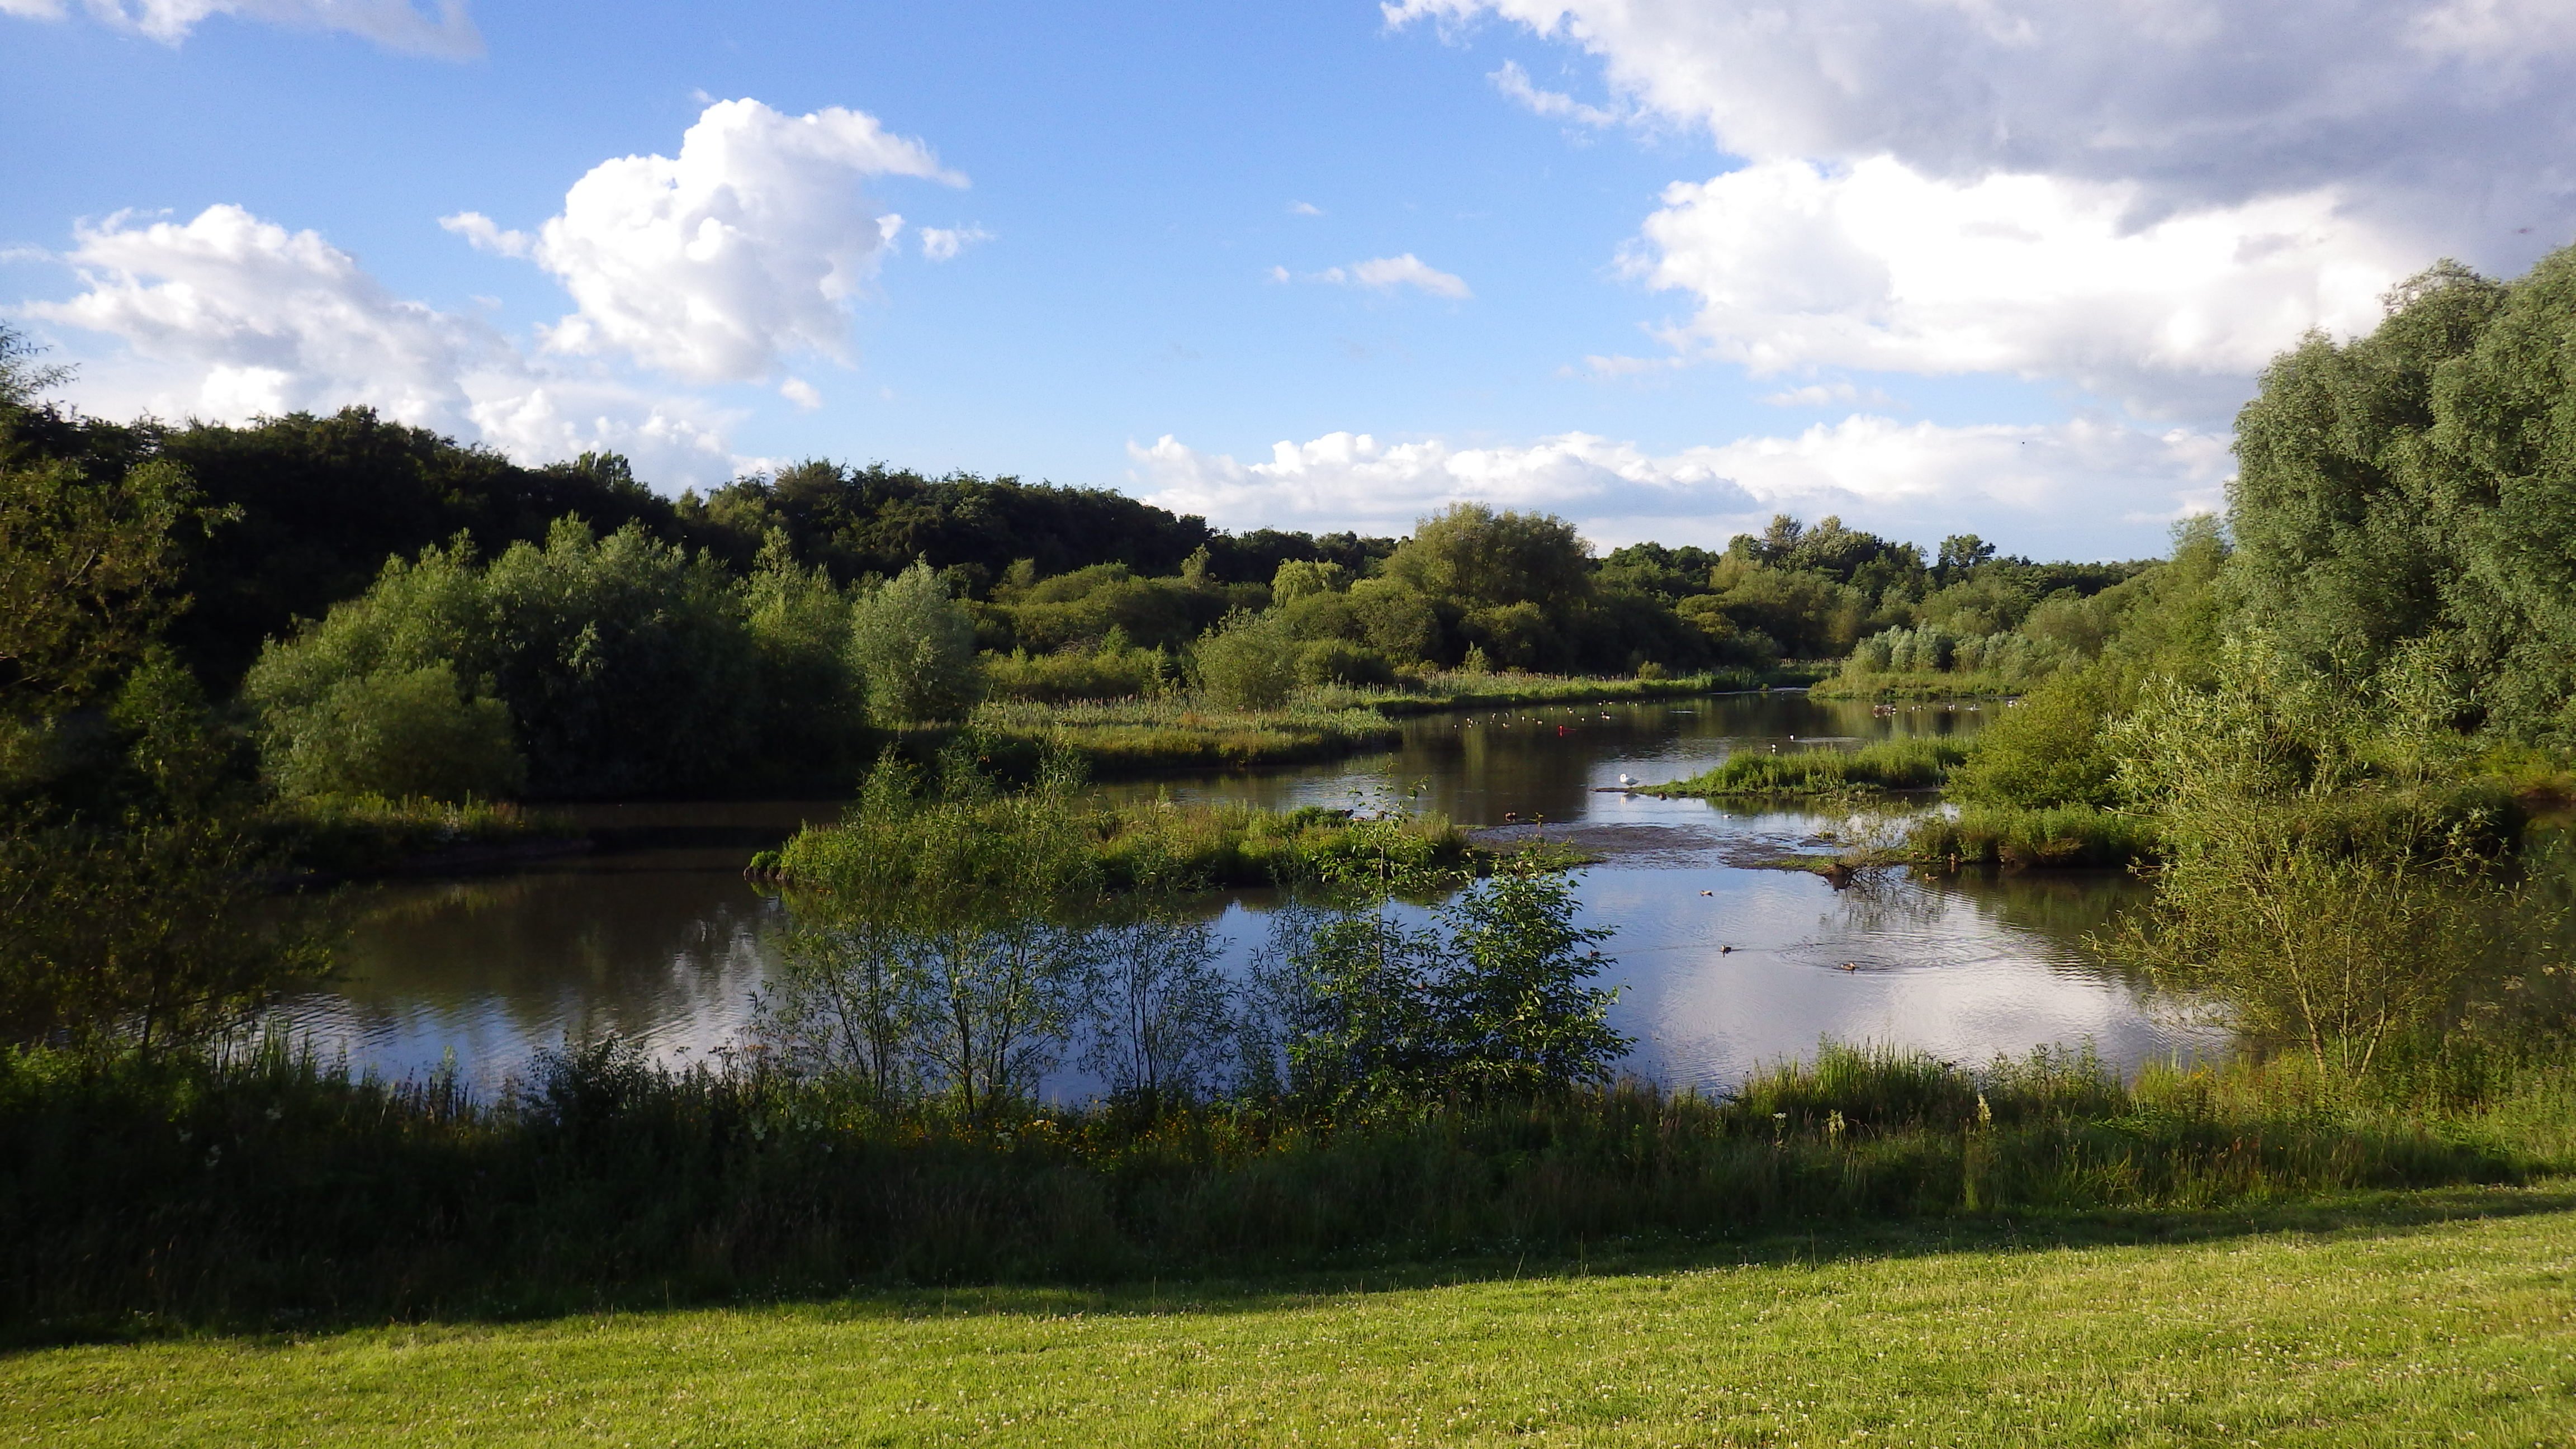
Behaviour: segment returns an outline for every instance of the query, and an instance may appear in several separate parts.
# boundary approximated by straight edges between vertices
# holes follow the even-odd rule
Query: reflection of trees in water
[[[425,1010],[434,1015],[496,1015],[526,1032],[607,1030],[645,1034],[677,1018],[732,1014],[757,984],[763,967],[762,929],[780,909],[732,877],[702,872],[626,873],[571,871],[389,890],[363,912],[342,954],[343,976],[335,992],[361,1020],[380,1022]]]
[[[2053,972],[2119,980],[2133,988],[2145,985],[2142,973],[2107,962],[2085,945],[2086,935],[2101,931],[2120,909],[2145,899],[2143,886],[2122,872],[1967,873],[1930,876],[1890,869],[1859,871],[1836,897],[1842,928],[1856,935],[1917,939],[1955,933],[1950,914],[1964,910],[1999,935],[2044,941],[2057,950],[2036,953],[2040,962]]]

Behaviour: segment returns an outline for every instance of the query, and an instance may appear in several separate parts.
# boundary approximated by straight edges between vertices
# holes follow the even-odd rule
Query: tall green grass
[[[2078,805],[2031,808],[1971,804],[1952,817],[1928,816],[1910,825],[1900,854],[1917,862],[1999,865],[2015,868],[2085,868],[2118,867],[2155,857],[2160,833],[2153,818]]]
[[[1396,727],[1374,710],[1295,703],[1274,712],[1216,709],[1184,698],[1138,698],[1108,701],[1052,703],[992,699],[979,707],[971,721],[1005,769],[1029,766],[1047,748],[1063,749],[1083,761],[1094,776],[1130,775],[1177,769],[1238,768],[1316,760],[1393,746],[1401,736]]]
[[[255,820],[262,842],[301,868],[337,875],[370,875],[422,861],[452,860],[462,854],[578,842],[583,832],[565,816],[508,802],[469,800],[461,803],[366,795],[310,797],[279,801]]]
[[[1726,1100],[1628,1086],[1515,1102],[1420,1106],[1334,1122],[1241,1103],[1140,1118],[1111,1110],[1047,1109],[971,1126],[928,1108],[882,1115],[855,1088],[786,1079],[742,1058],[721,1070],[661,1071],[610,1045],[555,1056],[508,1096],[478,1100],[451,1081],[359,1081],[274,1046],[224,1059],[88,1062],[38,1051],[0,1059],[0,1321],[21,1340],[180,1323],[254,1325],[839,1290],[855,1284],[1090,1279],[1551,1249],[1635,1234],[1701,1236],[1811,1219],[2069,1209],[2203,1207],[2352,1188],[2511,1181],[2575,1166],[2576,1075],[2556,1061],[2499,1064],[2471,1093],[2368,1090],[2286,1064],[2155,1070],[2126,1086],[2085,1057],[2054,1054],[1970,1070],[1895,1051],[1840,1048],[1759,1075]]]
[[[1697,777],[1645,790],[1656,795],[1703,797],[1741,795],[1817,796],[1888,790],[1937,789],[1947,778],[1950,770],[1968,757],[1967,744],[1945,737],[1918,737],[1877,742],[1852,751],[1819,746],[1781,753],[1739,752]]]

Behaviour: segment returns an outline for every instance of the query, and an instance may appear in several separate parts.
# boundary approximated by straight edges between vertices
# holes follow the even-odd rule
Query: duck
[[[1840,969],[1849,972],[1855,972],[1860,968],[1856,962],[1846,962],[1841,965]]]

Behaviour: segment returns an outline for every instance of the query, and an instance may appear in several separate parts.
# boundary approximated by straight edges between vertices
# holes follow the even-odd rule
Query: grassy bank
[[[1144,699],[1053,704],[996,700],[978,707],[972,722],[998,753],[997,765],[1024,772],[1047,747],[1062,748],[1081,760],[1095,777],[1105,778],[1185,770],[1233,769],[1297,763],[1392,747],[1400,737],[1396,727],[1379,711],[1300,702],[1275,711],[1224,710],[1179,699]]]
[[[1810,691],[1817,698],[1862,699],[1921,699],[2010,697],[2025,694],[2033,687],[2033,680],[1978,672],[1928,671],[1890,672],[1838,671],[1815,682]]]
[[[2324,1208],[2084,1222],[1813,1232],[1684,1255],[1507,1256],[1407,1274],[1380,1269],[1306,1278],[1122,1287],[881,1292],[817,1303],[384,1328],[332,1334],[61,1348],[0,1359],[0,1435],[57,1445],[736,1443],[1321,1444],[1901,1444],[1905,1445],[2563,1443],[2576,1428],[2565,1265],[2576,1252],[2576,1196],[2546,1188],[2362,1197]]]
[[[1368,708],[1393,716],[1530,704],[1567,704],[1662,699],[1805,686],[1818,672],[1786,665],[1774,670],[1728,669],[1672,678],[1554,676],[1531,674],[1443,672],[1425,675],[1401,689],[1365,689],[1327,687],[1307,692],[1316,703]]]
[[[462,804],[371,795],[282,800],[269,807],[256,821],[264,843],[301,870],[331,878],[376,875],[402,870],[452,868],[552,850],[581,848],[587,837],[566,817],[510,803],[468,800]]]
[[[1411,870],[1450,879],[1491,871],[1497,855],[1469,844],[1466,833],[1442,815],[1409,815],[1373,831],[1356,829],[1350,812],[1311,807],[1283,812],[1232,801],[1186,805],[1155,801],[1083,807],[1079,823],[1109,890],[1125,890],[1148,883],[1179,890],[1262,887],[1320,880],[1337,867],[1387,848]],[[760,852],[752,861],[752,875],[792,886],[797,883],[794,863],[805,846],[793,842],[781,851]],[[1560,866],[1581,863],[1571,852],[1544,850],[1527,858]],[[811,830],[826,835],[838,827],[823,826]]]
[[[2079,806],[2032,808],[1969,806],[1953,818],[1930,816],[1909,827],[1900,854],[1913,863],[1999,865],[2011,868],[2087,868],[2120,867],[2155,856],[2159,834],[2153,818]]]
[[[1638,792],[1666,797],[1783,796],[1827,796],[1880,791],[1938,789],[1946,780],[1950,770],[1968,757],[1967,744],[1946,738],[1923,737],[1879,742],[1854,750],[1812,746],[1781,753],[1738,752],[1699,776],[1662,785],[1643,787]]]
[[[356,1083],[271,1052],[223,1066],[176,1060],[95,1068],[50,1055],[11,1055],[0,1071],[0,1322],[22,1341],[193,1324],[242,1327],[698,1301],[900,1284],[1080,1281],[1435,1261],[1460,1255],[1563,1252],[1621,1237],[1698,1239],[1784,1224],[2115,1209],[2196,1210],[2356,1189],[2522,1181],[2569,1167],[2576,1136],[2576,1075],[2555,1067],[2491,1073],[2476,1092],[2356,1094],[2296,1066],[2150,1074],[2128,1087],[2079,1062],[2049,1057],[1972,1073],[1919,1058],[1844,1052],[1757,1080],[1728,1102],[1620,1088],[1533,1102],[1462,1103],[1337,1122],[1236,1105],[1143,1121],[1106,1110],[1034,1112],[971,1128],[926,1108],[887,1117],[842,1087],[735,1070],[670,1075],[599,1049],[552,1061],[522,1093],[479,1103],[452,1084]]]
[[[1195,770],[1250,768],[1307,762],[1392,747],[1400,736],[1391,718],[1455,710],[1534,704],[1567,704],[1680,698],[1802,684],[1815,674],[1792,667],[1767,672],[1723,671],[1670,679],[1450,673],[1426,675],[1402,688],[1314,687],[1276,710],[1232,710],[1183,696],[1056,702],[996,698],[978,707],[971,722],[1009,756],[1004,767],[1024,766],[1049,744],[1071,750],[1100,778]]]

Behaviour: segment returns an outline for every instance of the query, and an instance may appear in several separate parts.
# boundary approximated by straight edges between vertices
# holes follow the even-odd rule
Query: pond
[[[1846,889],[1806,872],[1765,867],[1785,855],[1831,851],[1849,832],[1886,826],[1829,812],[1756,811],[1624,793],[1621,776],[1647,784],[1689,776],[1736,751],[1841,748],[1887,736],[1973,731],[1994,705],[1901,705],[1891,717],[1866,705],[1776,693],[1632,704],[1516,708],[1406,719],[1398,749],[1320,766],[1103,785],[1104,794],[1340,806],[1405,795],[1466,825],[1572,836],[1602,857],[1580,877],[1588,923],[1613,928],[1614,1025],[1638,1041],[1626,1069],[1674,1085],[1724,1091],[1760,1064],[1811,1052],[1821,1038],[1901,1044],[1967,1063],[2044,1044],[2088,1045],[2121,1069],[2204,1046],[2206,1039],[2153,1013],[2139,986],[2091,959],[2081,943],[2137,890],[2118,873],[1940,876],[1867,871]],[[675,1064],[722,1050],[750,1021],[785,909],[739,876],[747,854],[839,813],[835,802],[586,806],[575,812],[600,844],[593,852],[498,875],[382,884],[360,898],[340,980],[288,1004],[287,1017],[326,1051],[395,1077],[453,1063],[488,1088],[563,1038],[616,1031]],[[1238,967],[1264,942],[1268,898],[1258,891],[1211,901]],[[1053,1090],[1080,1097],[1089,1085],[1067,1074]]]

